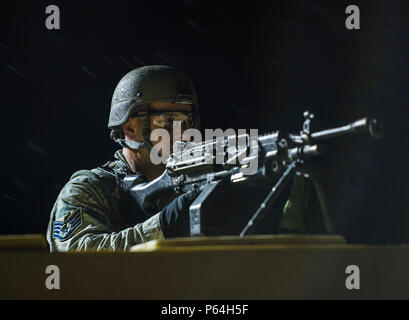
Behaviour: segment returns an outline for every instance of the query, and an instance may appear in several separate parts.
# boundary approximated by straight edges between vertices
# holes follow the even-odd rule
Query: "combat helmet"
[[[192,104],[192,127],[200,129],[200,119],[198,111],[198,105],[197,94],[193,84],[188,76],[174,67],[158,65],[151,65],[138,68],[131,71],[124,76],[119,82],[113,94],[108,124],[108,128],[111,129],[111,138],[123,147],[135,149],[145,148],[149,150],[153,147],[150,142],[150,129],[148,104],[153,102],[170,101],[174,103],[188,104]],[[132,141],[124,138],[121,125],[127,122],[130,116],[133,112],[138,112],[138,117],[140,117],[142,122],[142,133],[144,138],[143,142]]]

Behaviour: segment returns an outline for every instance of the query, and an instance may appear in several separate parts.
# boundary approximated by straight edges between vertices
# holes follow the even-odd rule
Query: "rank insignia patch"
[[[62,241],[67,240],[71,235],[82,223],[82,217],[81,210],[79,207],[77,210],[73,211],[69,217],[65,222],[63,221],[55,221],[54,224],[53,233],[53,237],[58,239]]]

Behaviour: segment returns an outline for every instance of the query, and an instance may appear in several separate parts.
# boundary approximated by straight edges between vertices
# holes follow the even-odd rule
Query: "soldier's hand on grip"
[[[165,238],[185,237],[190,235],[189,212],[189,208],[191,205],[201,192],[201,188],[197,188],[176,198],[161,211],[160,216],[160,222],[163,234],[164,234]]]

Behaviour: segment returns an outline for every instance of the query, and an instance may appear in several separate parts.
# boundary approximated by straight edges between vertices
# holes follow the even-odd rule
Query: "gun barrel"
[[[343,135],[351,133],[364,132],[369,132],[371,136],[377,138],[381,138],[383,134],[382,124],[376,119],[365,117],[367,118],[360,119],[350,124],[340,127],[321,131],[317,132],[311,134],[311,141],[318,141]]]

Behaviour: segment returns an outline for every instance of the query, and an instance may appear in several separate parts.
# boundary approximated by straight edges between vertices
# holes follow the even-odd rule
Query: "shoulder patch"
[[[55,221],[53,224],[53,238],[59,239],[60,241],[64,241],[68,239],[72,234],[82,223],[82,209],[78,208],[66,217],[65,221]]]

